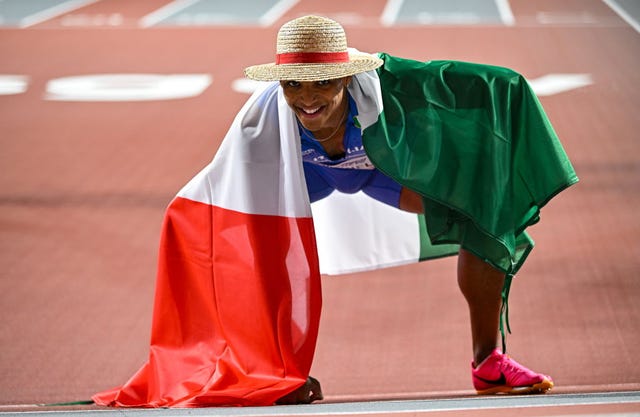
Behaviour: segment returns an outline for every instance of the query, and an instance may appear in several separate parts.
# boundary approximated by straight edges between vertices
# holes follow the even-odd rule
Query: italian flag
[[[578,180],[539,104],[522,78],[511,71],[493,67],[444,61],[423,63],[381,55],[386,64],[378,70],[355,76],[349,90],[357,105],[365,148],[372,162],[390,177],[423,193],[427,216],[409,215],[360,195],[334,194],[310,207],[300,155],[300,140],[294,113],[288,107],[278,83],[266,83],[254,93],[236,117],[214,159],[179,192],[167,209],[161,237],[149,359],[125,385],[94,395],[96,404],[126,407],[180,407],[270,405],[305,382],[311,367],[318,331],[321,306],[320,273],[338,274],[395,265],[452,254],[462,245],[511,275],[516,271],[533,245],[523,229],[538,220],[539,209],[556,193]]]

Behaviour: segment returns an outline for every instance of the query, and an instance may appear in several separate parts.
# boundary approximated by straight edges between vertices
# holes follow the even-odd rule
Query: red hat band
[[[277,54],[275,63],[278,65],[281,64],[293,64],[336,63],[346,63],[350,62],[348,52],[297,52],[295,53],[285,53]]]

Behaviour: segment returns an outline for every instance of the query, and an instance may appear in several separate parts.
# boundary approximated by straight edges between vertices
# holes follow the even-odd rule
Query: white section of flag
[[[294,114],[286,103],[278,82],[264,84],[249,99],[237,115],[212,162],[179,192],[178,196],[235,211],[252,214],[275,215],[287,217],[311,217],[311,212],[301,158],[301,145]],[[199,186],[203,182],[207,183],[206,187]]]
[[[350,194],[335,192],[329,196],[312,204],[313,215],[321,273],[333,275],[363,271],[415,262],[419,260],[421,248],[418,216],[387,205],[371,198],[361,192]]]

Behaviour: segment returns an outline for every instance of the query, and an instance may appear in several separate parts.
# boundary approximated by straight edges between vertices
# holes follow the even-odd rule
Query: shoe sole
[[[506,394],[520,395],[525,394],[543,394],[552,389],[554,385],[553,382],[545,378],[539,383],[529,386],[520,387],[500,386],[493,387],[485,390],[476,390],[478,395]]]

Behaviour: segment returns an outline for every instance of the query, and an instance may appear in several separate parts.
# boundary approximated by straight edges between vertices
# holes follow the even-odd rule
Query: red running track
[[[115,28],[62,27],[61,16],[26,29],[0,29],[0,74],[27,74],[30,86],[25,94],[0,96],[0,261],[2,268],[0,284],[0,405],[33,404],[88,399],[93,393],[125,382],[147,358],[158,236],[164,208],[179,188],[210,160],[235,113],[247,97],[229,87],[247,65],[272,61],[276,29],[286,20],[307,13],[325,14],[337,19],[361,15],[361,24],[345,24],[351,45],[365,51],[381,51],[416,59],[457,59],[511,67],[531,79],[552,73],[590,73],[594,84],[541,99],[582,181],[555,199],[542,211],[542,222],[530,230],[538,245],[513,285],[511,295],[509,351],[519,361],[555,377],[557,393],[640,390],[640,361],[636,360],[640,343],[640,252],[639,248],[640,162],[637,127],[640,108],[640,36],[601,1],[510,0],[516,23],[513,27],[412,26],[383,28],[377,21],[385,2],[370,1],[365,11],[338,1],[301,1],[270,28],[136,28],[137,20],[166,2],[162,0],[126,2],[103,0],[74,13],[122,13],[124,24]],[[454,258],[420,264],[323,279],[324,308],[319,342],[312,374],[321,380],[328,402],[421,398],[446,398],[472,395],[469,367],[471,355],[466,305],[457,289]],[[55,102],[43,99],[46,81],[71,74],[144,73],[209,73],[214,83],[200,96],[182,100],[104,103]],[[540,23],[541,14],[552,17],[552,23]]]

